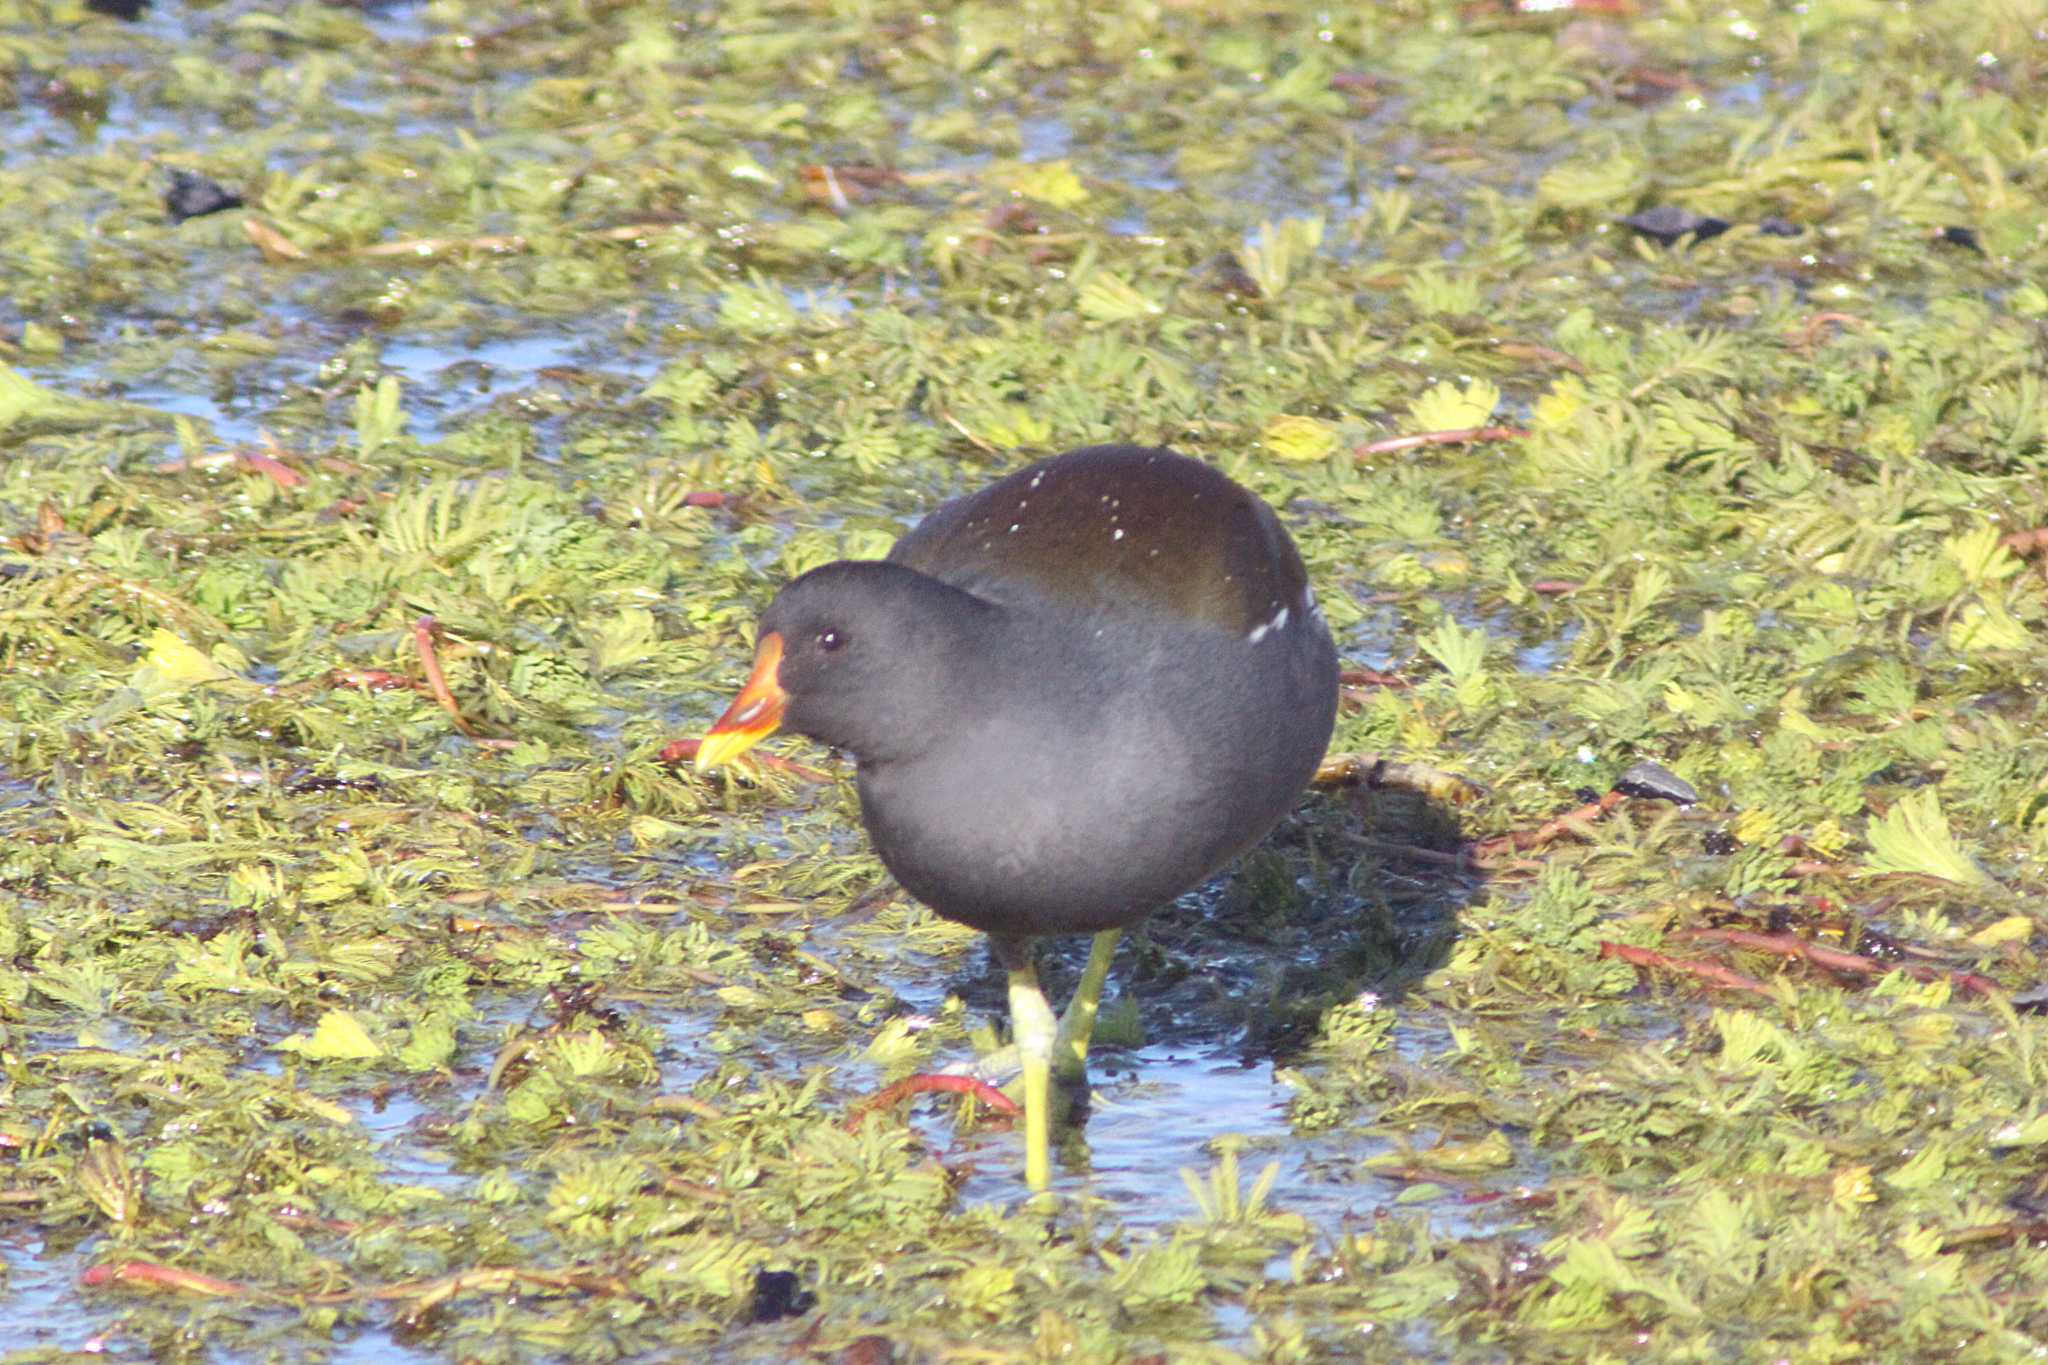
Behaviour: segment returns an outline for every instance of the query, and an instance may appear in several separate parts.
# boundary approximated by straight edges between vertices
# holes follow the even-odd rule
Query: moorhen
[[[697,768],[711,770],[783,727],[852,753],[864,824],[883,862],[908,891],[940,915],[986,932],[1008,976],[1013,1032],[1024,1067],[1027,1185],[1048,1184],[1049,1077],[1056,1054],[1062,1076],[1079,1076],[1117,933],[1207,878],[1262,837],[1288,810],[1315,771],[1332,731],[1338,689],[1336,651],[1291,539],[1266,503],[1208,465],[1163,449],[1108,444],[1046,458],[933,512],[899,540],[884,560],[830,562],[787,584],[761,617],[752,676],[699,746]],[[1098,935],[1076,996],[1057,1026],[1034,975],[1032,937],[1087,932]]]

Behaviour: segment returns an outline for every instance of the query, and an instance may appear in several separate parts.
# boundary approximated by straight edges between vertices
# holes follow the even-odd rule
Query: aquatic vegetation
[[[2033,6],[1474,6],[646,5],[143,6],[0,1],[10,68],[0,186],[0,1205],[0,1309],[19,1359],[97,1347],[135,1359],[623,1360],[689,1348],[724,1358],[900,1359],[2003,1358],[2040,1349],[2044,1261],[2042,903],[2048,764],[2042,712],[2048,56]],[[1098,1034],[1095,1114],[1064,1149],[1054,1212],[1024,1202],[1013,1134],[970,1095],[855,1113],[882,1086],[991,1047],[1003,993],[975,936],[891,894],[859,838],[846,765],[794,743],[732,781],[683,762],[751,656],[750,624],[779,581],[831,557],[878,554],[922,510],[1036,454],[1114,438],[1165,443],[1212,461],[1283,511],[1352,672],[1335,747],[1357,757],[1261,851],[1125,945]],[[1076,944],[1045,965],[1057,993],[1079,968]]]

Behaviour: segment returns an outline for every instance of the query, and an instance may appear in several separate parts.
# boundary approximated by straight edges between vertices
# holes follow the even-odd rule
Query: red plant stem
[[[1807,961],[1826,969],[1861,974],[1881,973],[1887,968],[1876,959],[1807,942],[1789,934],[1775,934],[1735,929],[1696,928],[1677,931],[1672,937],[1680,939],[1722,943]]]
[[[1620,960],[1642,968],[1656,968],[1695,976],[1711,984],[1773,998],[1774,992],[1761,983],[1718,963],[1685,961],[1652,950],[1610,941],[1602,941],[1599,946],[1599,956],[1604,959]]]
[[[87,1287],[98,1287],[118,1282],[135,1282],[162,1288],[219,1297],[241,1297],[255,1292],[249,1287],[235,1282],[148,1261],[132,1260],[95,1266],[85,1272],[82,1281]]]
[[[1818,338],[1821,329],[1831,324],[1843,327],[1865,328],[1869,324],[1863,319],[1855,315],[1838,311],[1823,311],[1815,314],[1808,319],[1797,336],[1796,345],[1802,350],[1810,350]]]
[[[372,691],[403,689],[420,690],[424,685],[416,681],[385,670],[371,669],[338,669],[329,673],[326,681],[329,686],[359,688]]]
[[[2017,555],[2032,555],[2048,549],[2048,527],[2037,527],[2012,533],[2002,537],[1999,543]]]
[[[1569,811],[1532,830],[1516,831],[1479,841],[1470,847],[1474,860],[1483,860],[1508,850],[1525,851],[1553,841],[1565,834],[1578,832],[1581,827],[1610,813],[1626,798],[1622,793],[1610,791],[1597,800]]]
[[[442,672],[434,642],[435,623],[432,615],[418,618],[414,626],[414,638],[428,686],[443,708],[450,714],[457,729],[466,736],[473,736],[475,732],[463,716]]]
[[[1339,678],[1341,685],[1362,687],[1369,686],[1400,690],[1412,687],[1413,683],[1395,674],[1367,668],[1348,668],[1340,670]]]
[[[1501,426],[1489,426],[1436,431],[1386,438],[1352,447],[1352,454],[1359,457],[1395,453],[1425,446],[1460,444],[1525,439],[1531,434],[1525,429]]]
[[[1895,969],[1905,970],[1917,980],[1930,981],[1946,975],[1958,989],[1981,995],[1993,994],[1999,987],[1991,979],[1972,972],[1945,972],[1940,968],[1919,964],[1895,964],[1863,955],[1813,944],[1789,934],[1774,934],[1734,929],[1697,928],[1679,931],[1674,937],[1697,941],[1718,942],[1807,961],[1825,969],[1864,976],[1881,975]]]
[[[970,1076],[945,1074],[916,1074],[889,1086],[857,1105],[846,1122],[847,1131],[854,1131],[869,1113],[898,1103],[912,1095],[931,1092],[968,1094],[998,1114],[1015,1117],[1022,1109],[994,1086]]]
[[[288,489],[303,485],[308,482],[307,476],[269,455],[253,451],[244,450],[237,452],[239,459],[245,464],[268,477],[281,488]]]

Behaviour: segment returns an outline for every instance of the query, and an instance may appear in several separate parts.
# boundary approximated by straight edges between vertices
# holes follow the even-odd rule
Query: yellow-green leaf
[[[1555,381],[1547,392],[1535,401],[1532,411],[1532,424],[1540,430],[1559,430],[1569,426],[1587,401],[1588,393],[1583,381],[1576,376],[1567,374]]]
[[[1044,445],[1050,440],[1053,428],[1049,418],[1023,403],[991,402],[956,413],[969,429],[990,444],[1002,449],[1012,449]]]
[[[233,676],[205,653],[182,639],[168,628],[157,627],[149,638],[149,649],[131,677],[131,685],[149,698],[181,691],[207,683],[225,680]]]
[[[1978,652],[1990,650],[2014,650],[2028,647],[2030,637],[2026,627],[2013,617],[2001,602],[1991,598],[1981,598],[1962,607],[1951,620],[1946,631],[1946,640],[1950,647],[1960,652]]]
[[[687,831],[686,826],[651,815],[642,814],[632,817],[628,822],[628,829],[635,846],[642,849],[665,846]]]
[[[1291,462],[1307,462],[1327,459],[1335,450],[1338,443],[1337,431],[1330,424],[1309,416],[1281,415],[1270,420],[1265,430],[1263,443],[1268,452],[1278,459]]]
[[[1405,425],[1409,431],[1423,432],[1467,429],[1486,425],[1500,401],[1500,391],[1490,380],[1479,379],[1461,388],[1449,382],[1440,382],[1420,396],[1411,405],[1409,419]]]
[[[300,1109],[340,1126],[352,1125],[355,1121],[354,1116],[346,1107],[318,1096],[298,1092],[294,1097],[294,1102]]]
[[[1830,1178],[1831,1201],[1839,1208],[1849,1212],[1858,1206],[1875,1202],[1878,1196],[1872,1185],[1871,1170],[1868,1165],[1858,1164],[1839,1169]]]
[[[1088,192],[1066,159],[1024,165],[1013,170],[1007,178],[1007,187],[1022,196],[1058,208],[1071,208],[1088,199]]]
[[[1612,210],[1613,205],[1632,198],[1647,182],[1647,172],[1641,160],[1625,155],[1604,155],[1557,163],[1539,179],[1537,190],[1538,198],[1544,205],[1567,209]]]
[[[1417,1165],[1448,1172],[1462,1172],[1503,1169],[1513,1164],[1514,1154],[1510,1142],[1501,1131],[1495,1130],[1477,1141],[1446,1143],[1415,1154],[1414,1160]]]
[[[1084,317],[1097,322],[1115,322],[1159,314],[1164,310],[1133,286],[1107,271],[1099,270],[1090,275],[1079,291],[1078,306]]]
[[[1992,947],[2007,943],[2024,941],[2032,935],[2035,926],[2032,918],[2023,914],[2013,914],[2005,917],[1970,935],[1966,941],[1973,947]]]
[[[1992,1135],[1993,1144],[1999,1146],[2040,1146],[2048,1143],[2048,1113],[2043,1113],[2019,1122],[2008,1125]]]
[[[60,392],[38,384],[11,367],[0,364],[0,429],[22,418],[39,415],[65,407],[74,401]]]
[[[363,1060],[381,1057],[385,1051],[367,1032],[351,1011],[335,1009],[323,1014],[310,1038],[295,1033],[276,1044],[278,1050],[293,1052],[308,1060]]]
[[[1998,527],[1987,523],[1950,537],[1943,545],[1944,552],[1960,566],[1967,581],[1973,585],[1999,581],[2017,574],[2023,566],[2018,558],[2004,545]]]
[[[1270,221],[1261,223],[1252,242],[1240,249],[1238,255],[1245,272],[1257,285],[1263,298],[1278,298],[1317,250],[1324,236],[1325,223],[1321,214],[1309,217],[1284,219],[1276,223]]]
[[[64,348],[64,338],[61,332],[42,323],[31,321],[24,323],[20,343],[22,350],[29,354],[50,356],[61,354]]]
[[[1934,788],[1928,787],[1902,797],[1884,817],[1871,823],[1866,836],[1873,852],[1868,867],[1874,872],[1899,872],[1919,874],[1968,885],[1981,884],[1990,880],[1954,839]]]
[[[1946,1174],[1949,1163],[1946,1148],[1937,1143],[1931,1143],[1918,1151],[1899,1167],[1883,1177],[1885,1183],[1902,1190],[1926,1189],[1941,1181]]]

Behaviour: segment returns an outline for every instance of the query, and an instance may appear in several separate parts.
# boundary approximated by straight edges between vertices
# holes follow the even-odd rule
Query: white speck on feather
[[[1253,628],[1248,634],[1247,638],[1250,643],[1256,644],[1263,640],[1268,634],[1285,628],[1290,618],[1290,609],[1282,604],[1271,619]]]

